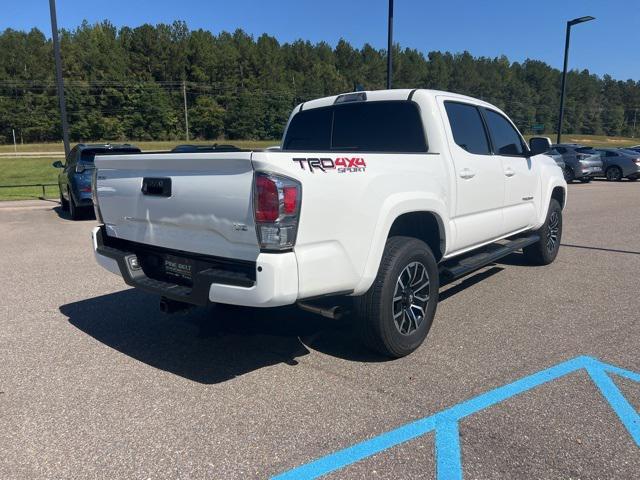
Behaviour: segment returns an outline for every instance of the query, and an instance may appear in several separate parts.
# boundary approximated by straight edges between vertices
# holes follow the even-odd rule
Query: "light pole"
[[[557,131],[557,144],[561,143],[562,123],[563,123],[564,105],[568,59],[571,26],[590,21],[595,19],[595,17],[589,16],[585,16],[570,20],[567,22],[565,47],[564,56],[564,62],[562,80],[561,91],[560,106]]]
[[[388,39],[387,62],[387,89],[392,89],[392,57],[393,35],[393,14],[394,0],[389,0],[388,15]]]
[[[67,157],[70,151],[68,125],[62,71],[60,49],[58,34],[55,0],[49,0],[51,21],[52,35],[54,54],[56,73],[56,79],[62,125],[63,141],[65,152],[65,158]]]

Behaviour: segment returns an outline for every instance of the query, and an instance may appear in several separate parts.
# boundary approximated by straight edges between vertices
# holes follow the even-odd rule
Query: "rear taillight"
[[[267,250],[284,250],[292,248],[295,244],[301,203],[301,183],[289,178],[264,172],[257,172],[255,176],[253,201],[257,235],[261,248]]]
[[[92,172],[91,191],[92,201],[94,208],[96,219],[100,224],[104,223],[99,206],[97,192],[97,181],[98,169],[94,168]]]

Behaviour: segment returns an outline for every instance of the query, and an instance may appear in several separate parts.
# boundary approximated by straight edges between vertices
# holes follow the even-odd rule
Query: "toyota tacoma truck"
[[[351,297],[353,319],[365,344],[385,355],[398,358],[414,351],[425,340],[435,315],[439,287],[520,249],[531,264],[546,265],[556,259],[562,235],[562,215],[568,188],[556,161],[544,154],[550,147],[549,138],[533,137],[528,144],[508,117],[492,104],[457,94],[421,89],[350,92],[309,101],[294,107],[279,148],[249,151],[230,148],[189,149],[181,152],[150,153],[96,157],[92,192],[99,226],[93,230],[93,245],[98,264],[122,277],[128,285],[159,295],[161,309],[169,313],[191,306],[215,303],[256,307],[274,307],[294,304],[333,318],[341,314],[338,301]]]

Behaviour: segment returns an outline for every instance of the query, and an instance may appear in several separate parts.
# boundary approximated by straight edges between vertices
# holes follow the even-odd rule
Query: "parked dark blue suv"
[[[140,148],[129,144],[77,144],[70,152],[64,165],[60,160],[53,163],[53,167],[61,169],[58,179],[60,194],[61,209],[69,211],[71,219],[77,220],[85,211],[89,211],[92,206],[91,189],[91,181],[95,155],[112,154],[140,153]]]

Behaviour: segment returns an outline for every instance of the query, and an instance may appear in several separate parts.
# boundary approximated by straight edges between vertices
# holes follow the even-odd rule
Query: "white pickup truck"
[[[388,357],[408,355],[424,341],[435,315],[439,286],[520,249],[533,264],[550,264],[558,253],[567,188],[562,172],[553,159],[543,154],[550,146],[548,138],[532,138],[528,144],[505,114],[491,104],[464,96],[439,91],[398,89],[349,93],[306,102],[293,109],[280,148],[250,151],[229,148],[95,157],[93,196],[99,226],[93,230],[93,244],[98,264],[123,277],[126,284],[161,295],[161,309],[171,312],[193,305],[216,303],[260,307],[272,307],[294,304],[332,317],[341,314],[330,300],[351,296],[357,325],[365,343]]]

